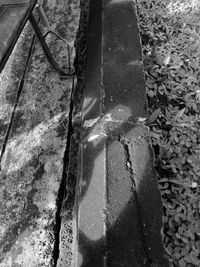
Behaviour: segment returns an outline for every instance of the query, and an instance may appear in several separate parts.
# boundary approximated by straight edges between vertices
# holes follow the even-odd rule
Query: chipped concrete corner
[[[3,146],[5,150],[1,161],[0,186],[0,267],[54,266],[56,262],[55,256],[56,230],[56,218],[58,193],[63,175],[63,161],[66,148],[71,96],[74,84],[72,78],[61,80],[48,63],[38,43],[36,42],[26,74],[26,78],[21,92],[17,91],[20,78],[25,67],[25,63],[33,37],[31,28],[27,25],[16,46],[0,77],[0,95],[1,107],[0,114],[1,134],[0,138],[1,150]],[[79,25],[80,10],[79,1],[73,0],[66,1],[56,0],[48,0],[45,9],[51,28],[68,41],[71,46],[71,64],[73,64],[75,53],[74,43]],[[65,44],[49,36],[48,43],[52,50],[54,55],[61,66],[66,65],[67,59],[67,52]],[[10,130],[5,144],[5,136],[10,126]]]

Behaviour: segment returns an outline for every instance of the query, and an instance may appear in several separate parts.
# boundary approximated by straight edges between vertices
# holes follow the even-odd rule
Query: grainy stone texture
[[[5,66],[0,76],[0,152],[3,146],[4,138],[5,134],[10,121],[11,116],[16,101],[17,95],[17,91],[19,83],[25,67],[28,54],[33,36],[33,33],[30,26],[27,25],[21,35],[21,37],[18,41],[9,60]]]
[[[68,119],[72,89],[72,78],[61,80],[51,67],[45,57],[37,41],[27,73],[22,92],[19,99],[12,123],[11,129],[2,162],[0,176],[0,267],[17,267],[53,266],[54,262],[53,253],[55,241],[54,228],[57,208],[56,204],[57,196],[63,173],[63,160],[66,144],[68,125]],[[31,38],[30,27],[26,27],[18,42],[16,48],[0,76],[0,100],[2,104],[0,112],[1,132],[1,145],[5,134],[17,96],[16,87],[24,67],[25,55],[29,48]],[[79,24],[79,1],[71,0],[67,1],[57,0],[49,0],[45,8],[51,27],[71,44],[71,64],[73,63],[75,52],[74,43]],[[61,66],[66,65],[67,59],[67,52],[66,45],[52,36],[48,36],[47,40],[55,57]]]

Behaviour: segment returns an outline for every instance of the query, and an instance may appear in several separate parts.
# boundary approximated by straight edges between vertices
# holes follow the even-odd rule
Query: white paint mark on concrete
[[[126,65],[131,66],[135,66],[142,65],[143,64],[141,60],[134,60],[136,61],[131,61]]]
[[[138,123],[144,123],[146,120],[146,118],[144,117],[139,117],[138,119]]]
[[[100,117],[97,117],[97,118],[84,121],[83,127],[86,128],[88,128],[94,126],[94,124],[98,121]]]
[[[102,133],[96,134],[93,135],[88,138],[88,142],[91,142],[99,138],[100,137],[108,136],[103,132]]]

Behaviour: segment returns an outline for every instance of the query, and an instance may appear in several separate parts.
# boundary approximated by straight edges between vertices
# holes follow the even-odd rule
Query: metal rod
[[[46,38],[47,35],[51,33],[52,34],[56,36],[56,37],[60,39],[64,42],[65,42],[66,46],[67,44],[68,52],[68,62],[69,70],[71,70],[71,66],[70,55],[70,46],[66,39],[65,39],[53,31],[51,30],[50,30],[46,32],[44,36]]]
[[[73,71],[68,73],[63,70],[56,62],[53,57],[47,45],[44,37],[32,13],[31,15],[30,13],[29,20],[35,32],[37,37],[39,40],[41,46],[49,62],[52,66],[56,72],[57,72],[62,76],[73,76],[75,73],[75,71]]]

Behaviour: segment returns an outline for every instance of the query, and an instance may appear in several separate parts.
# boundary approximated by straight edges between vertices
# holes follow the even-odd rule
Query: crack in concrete
[[[73,213],[75,197],[75,190],[76,186],[78,158],[77,159],[79,148],[80,130],[82,122],[80,115],[80,108],[82,107],[82,103],[83,99],[82,96],[84,85],[85,75],[85,71],[87,40],[88,14],[88,10],[89,6],[88,1],[82,0],[80,2],[80,12],[79,28],[76,36],[75,45],[76,50],[74,64],[76,70],[77,76],[77,81],[76,90],[72,90],[71,100],[70,105],[70,111],[68,133],[68,141],[65,153],[66,153],[67,161],[64,168],[63,173],[65,184],[62,186],[65,187],[65,191],[63,194],[62,203],[60,202],[59,210],[57,212],[57,217],[56,217],[59,228],[57,230],[57,242],[55,245],[55,266],[66,266],[71,265],[74,260],[72,251],[74,247],[75,238],[76,234],[76,230],[74,227],[74,220]]]
[[[150,266],[151,262],[152,262],[149,256],[147,244],[144,233],[144,226],[142,216],[140,210],[140,205],[137,194],[137,186],[134,177],[134,172],[132,164],[131,157],[129,149],[129,145],[124,139],[123,141],[120,135],[118,136],[118,140],[123,146],[126,159],[126,168],[130,174],[130,178],[131,178],[133,184],[133,188],[132,188],[135,200],[136,203],[138,216],[140,224],[138,227],[139,227],[140,233],[141,238],[143,247],[142,247],[145,257],[143,260],[143,262],[141,262],[142,266]]]
[[[72,87],[71,95],[70,100],[70,108],[68,120],[68,131],[67,135],[66,148],[64,153],[63,164],[63,169],[62,178],[58,192],[56,203],[57,207],[55,222],[54,230],[55,240],[53,251],[53,261],[55,261],[51,264],[54,266],[57,266],[57,262],[59,258],[60,237],[61,223],[61,219],[62,207],[64,200],[66,197],[66,187],[67,171],[69,167],[69,157],[71,145],[71,138],[74,132],[72,120],[73,116],[74,104],[74,90],[76,86],[76,80],[77,80],[76,76],[73,76]]]

